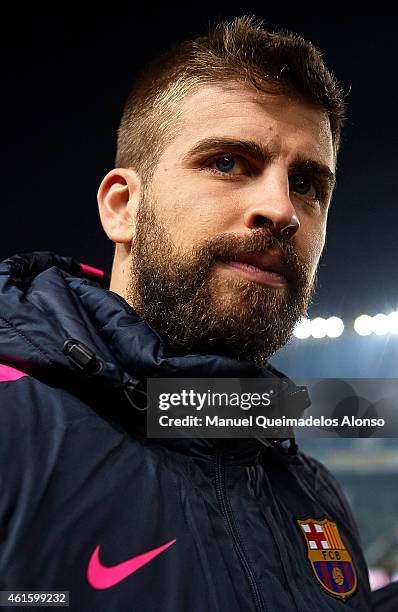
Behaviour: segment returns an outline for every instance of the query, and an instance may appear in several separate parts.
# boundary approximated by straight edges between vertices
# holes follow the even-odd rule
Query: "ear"
[[[97,197],[101,222],[105,232],[111,241],[115,243],[130,243],[134,237],[135,231],[135,215],[140,200],[141,188],[141,180],[138,174],[132,169],[120,168],[115,168],[108,173],[102,181],[98,191]]]

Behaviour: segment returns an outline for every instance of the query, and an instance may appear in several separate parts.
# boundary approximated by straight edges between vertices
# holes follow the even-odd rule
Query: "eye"
[[[229,154],[225,154],[213,160],[209,167],[222,173],[231,175],[239,175],[248,173],[247,166],[244,162],[244,160],[236,156],[233,156]]]
[[[303,175],[295,175],[290,177],[290,186],[291,190],[301,195],[306,196],[313,200],[318,199],[319,195],[317,187],[313,180]]]

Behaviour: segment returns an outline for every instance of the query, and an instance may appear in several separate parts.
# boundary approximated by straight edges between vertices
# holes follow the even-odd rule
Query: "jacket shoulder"
[[[0,422],[2,426],[19,420],[26,425],[34,418],[40,420],[39,415],[44,419],[60,421],[61,408],[67,405],[68,409],[68,418],[73,420],[74,416],[81,416],[83,412],[88,415],[92,412],[87,405],[64,389],[50,385],[18,369],[8,365],[0,364]]]
[[[344,492],[340,484],[334,475],[319,460],[300,451],[297,456],[301,464],[303,469],[302,473],[310,485],[312,490],[320,497],[326,501],[340,513],[342,518],[349,522],[353,530],[358,534],[357,526],[349,504]]]
[[[12,382],[24,377],[28,376],[28,374],[11,366],[4,364],[0,364],[0,382]]]

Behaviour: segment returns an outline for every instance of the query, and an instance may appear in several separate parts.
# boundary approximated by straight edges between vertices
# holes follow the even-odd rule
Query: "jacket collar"
[[[32,254],[18,255],[0,264],[0,327],[2,334],[2,353],[5,357],[5,362],[31,374],[48,383],[64,387],[80,395],[93,406],[113,406],[105,409],[106,416],[144,435],[145,417],[134,409],[131,399],[131,381],[144,380],[151,377],[158,377],[281,378],[286,382],[286,392],[294,403],[298,415],[310,404],[304,389],[296,386],[290,379],[270,366],[261,367],[251,362],[237,360],[216,354],[175,356],[167,350],[161,336],[140,318],[120,296],[106,289],[108,280],[104,275],[95,277],[76,260],[46,252],[37,252]],[[217,448],[227,448],[228,443],[205,440],[180,439],[173,442],[163,441],[164,446],[172,446],[182,452],[207,454]],[[65,350],[65,342],[76,341],[89,350],[87,361],[91,354],[101,367],[81,368]],[[253,439],[248,441],[235,440],[232,445],[236,451],[239,447],[241,455],[258,453],[261,443]]]

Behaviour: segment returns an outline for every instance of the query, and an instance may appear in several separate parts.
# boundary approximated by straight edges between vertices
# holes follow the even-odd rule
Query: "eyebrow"
[[[327,165],[315,160],[301,156],[297,156],[290,166],[290,171],[295,174],[304,173],[304,174],[309,173],[313,175],[317,175],[323,182],[327,183],[330,189],[333,189],[336,183],[336,176],[330,169]]]
[[[243,154],[256,159],[264,165],[268,164],[275,158],[275,154],[267,147],[252,140],[244,140],[221,137],[208,137],[198,142],[183,156],[182,160],[183,164],[190,164],[205,153],[208,154],[222,150]],[[289,169],[291,173],[310,173],[317,176],[322,180],[328,184],[331,190],[335,186],[336,180],[335,175],[327,165],[316,160],[299,155],[292,162]]]

